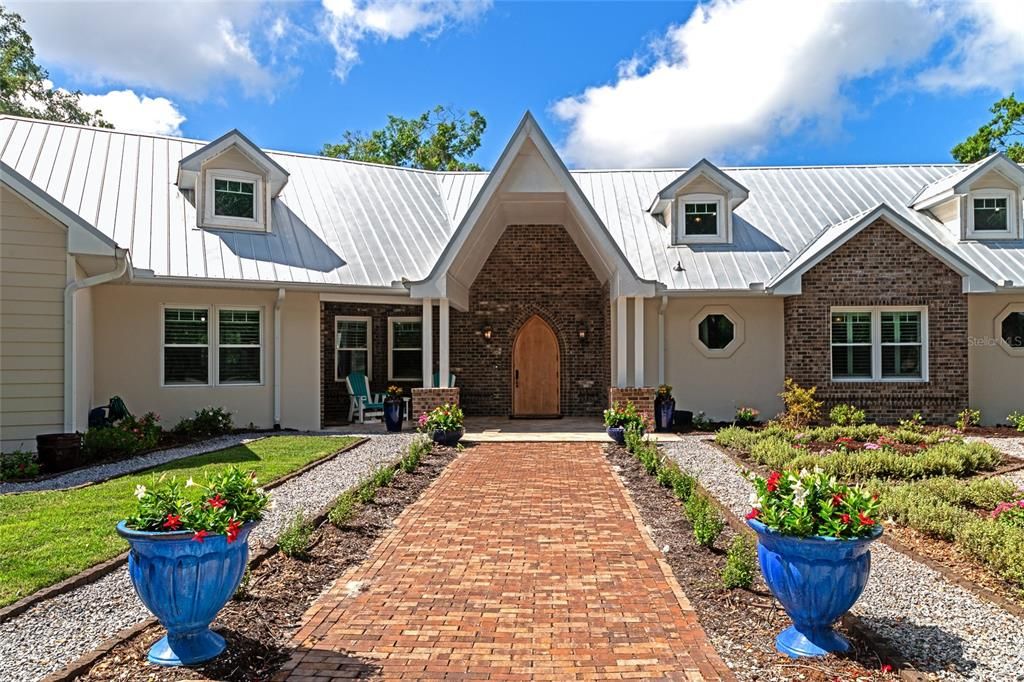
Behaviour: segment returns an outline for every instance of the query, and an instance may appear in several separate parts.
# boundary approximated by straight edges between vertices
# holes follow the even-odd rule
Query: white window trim
[[[264,190],[264,179],[260,175],[244,171],[228,169],[210,169],[205,172],[206,180],[204,187],[205,194],[203,200],[203,227],[264,231]],[[255,216],[253,219],[215,215],[215,195],[214,184],[216,180],[240,181],[254,183],[254,210]]]
[[[265,316],[262,306],[244,306],[226,305],[224,306],[216,306],[215,315],[215,329],[214,346],[216,350],[216,360],[214,361],[215,373],[214,377],[215,385],[219,387],[250,386],[264,386],[264,360],[265,356],[264,331],[264,322]],[[220,315],[221,311],[257,311],[259,315],[259,380],[254,382],[224,382],[220,381],[219,373],[220,369],[219,352],[221,348],[251,348],[251,345],[221,344],[219,335],[220,327]]]
[[[369,316],[353,316],[339,315],[334,318],[335,341],[334,346],[334,373],[335,381],[340,383],[346,381],[345,377],[338,378],[338,352],[342,350],[361,350],[357,348],[347,348],[343,349],[339,347],[339,340],[338,323],[342,321],[357,322],[365,322],[367,329],[367,345],[366,349],[367,357],[367,380],[372,379],[372,370],[373,366],[372,357],[373,353],[372,350],[373,318]]]
[[[967,195],[966,239],[1000,239],[1015,238],[1019,233],[1019,206],[1016,192],[1006,189],[982,189],[972,191]],[[987,230],[975,231],[974,200],[987,198],[1005,199],[1007,203],[1007,229],[998,231]]]
[[[388,354],[388,381],[419,381],[424,379],[424,377],[396,377],[394,374],[393,361],[393,331],[395,322],[411,322],[413,321],[421,323],[421,334],[423,327],[422,316],[397,316],[387,318],[388,332],[387,344]],[[423,348],[422,337],[421,339],[421,345],[419,349],[422,357]],[[415,350],[411,348],[403,350]]]
[[[711,359],[722,359],[731,357],[743,344],[745,340],[745,326],[743,318],[730,306],[716,305],[703,306],[690,321],[691,343],[704,357]],[[712,349],[707,347],[700,338],[700,323],[710,315],[722,315],[726,317],[732,322],[734,331],[733,340],[722,349]]]
[[[160,353],[159,374],[159,385],[163,388],[190,388],[211,387],[214,374],[214,334],[212,321],[213,311],[211,306],[202,304],[162,304],[160,309],[159,322]],[[165,348],[170,347],[205,347],[198,344],[166,344],[165,327],[165,314],[167,309],[202,310],[207,311],[207,342],[205,346],[208,350],[207,383],[166,383],[165,366]]]
[[[723,196],[715,194],[700,193],[696,194],[683,194],[677,195],[673,221],[674,225],[674,244],[710,244],[727,243],[729,235],[729,217],[726,211],[726,204]],[[685,203],[713,203],[717,205],[717,229],[715,235],[686,235],[685,230]]]
[[[833,383],[927,383],[929,373],[928,350],[929,343],[928,328],[928,306],[834,306],[830,308],[829,330],[830,330],[828,360],[830,373],[830,378]],[[881,317],[883,312],[918,312],[921,316],[921,377],[882,377],[882,366]],[[872,373],[871,377],[837,377],[833,375],[832,356],[832,334],[831,315],[848,312],[871,312],[871,323]],[[916,344],[898,344],[902,345],[918,345]]]
[[[1020,313],[1024,314],[1024,302],[1015,302],[1008,305],[996,316],[994,326],[994,337],[999,345],[1008,355],[1016,357],[1024,358],[1024,348],[1010,346],[1004,339],[1002,335],[1002,325],[1004,320],[1012,313]]]

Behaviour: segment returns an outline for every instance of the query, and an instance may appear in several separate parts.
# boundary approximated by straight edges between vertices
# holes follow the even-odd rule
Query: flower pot
[[[403,402],[401,399],[393,400],[385,399],[384,404],[383,413],[385,426],[388,432],[400,432],[402,425],[402,412]]]
[[[606,430],[607,435],[616,443],[625,446],[625,437],[626,431],[625,427],[607,427]],[[643,430],[641,428],[641,435],[643,434]]]
[[[453,430],[434,430],[432,436],[434,442],[444,446],[453,447],[460,441],[464,434],[464,429],[460,427],[460,428]]]
[[[766,583],[794,623],[776,637],[776,649],[792,658],[824,656],[829,653],[847,651],[850,645],[846,638],[833,630],[833,625],[852,607],[866,586],[870,571],[870,544],[882,534],[881,526],[876,526],[870,536],[856,539],[839,539],[827,537],[798,538],[784,535],[753,519],[747,522],[757,534],[759,564]]]
[[[150,648],[147,659],[152,663],[164,666],[192,665],[214,658],[223,651],[226,645],[223,638],[209,629],[211,622],[240,584],[248,563],[248,535],[256,522],[245,523],[240,529],[236,540],[229,544],[225,535],[209,535],[201,542],[193,540],[192,531],[154,532],[131,530],[123,520],[117,527],[117,532],[130,543],[128,570],[138,596],[166,629],[168,634]]]
[[[655,423],[656,431],[668,431],[672,429],[675,410],[675,401],[672,397],[658,401],[655,407]]]

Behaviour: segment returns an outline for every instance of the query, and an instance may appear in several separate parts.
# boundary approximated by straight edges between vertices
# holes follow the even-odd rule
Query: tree
[[[432,170],[455,171],[482,170],[480,165],[466,161],[480,147],[482,135],[486,127],[486,120],[479,112],[472,110],[465,115],[460,115],[443,106],[439,105],[419,116],[407,119],[389,114],[386,126],[367,135],[361,132],[345,131],[342,143],[324,145],[321,155],[367,162]]]
[[[0,6],[0,113],[34,118],[110,128],[114,127],[103,119],[100,111],[89,112],[82,109],[79,103],[81,92],[53,88],[46,70],[36,63],[31,38],[23,27],[24,21],[21,16]]]
[[[973,163],[998,151],[1004,152],[1009,158],[1018,163],[1024,163],[1024,101],[1018,101],[1012,92],[1008,97],[999,100],[989,110],[995,115],[990,122],[980,127],[977,132],[952,148],[951,154],[959,163]]]

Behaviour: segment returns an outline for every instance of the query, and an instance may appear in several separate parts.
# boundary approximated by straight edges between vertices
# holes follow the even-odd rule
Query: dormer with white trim
[[[672,245],[709,244],[727,244],[732,242],[733,210],[750,196],[747,189],[706,159],[702,159],[657,194],[648,210],[672,231]]]
[[[180,190],[193,191],[198,228],[228,229],[265,232],[271,232],[272,200],[278,195],[288,181],[288,172],[240,132],[234,129],[181,160],[179,166],[177,183]]]
[[[1024,238],[1024,218],[1022,212],[1024,197],[1024,169],[1000,152],[962,169],[951,175],[924,187],[910,203],[915,210],[926,212],[944,225],[960,241],[1006,240],[1019,240]]]

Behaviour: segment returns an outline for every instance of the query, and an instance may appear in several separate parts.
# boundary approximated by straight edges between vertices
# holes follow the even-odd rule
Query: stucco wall
[[[0,188],[0,449],[7,451],[20,448],[34,450],[36,434],[63,431],[63,290],[67,280],[66,230],[63,226],[38,211],[18,195],[5,188]]]
[[[1012,355],[997,343],[998,334],[995,323],[1001,312],[1010,305],[1020,305],[1024,310],[1024,293],[1013,295],[968,295],[968,321],[969,385],[970,405],[982,412],[983,422],[987,424],[1006,423],[1006,416],[1015,410],[1024,412],[1024,355]]]
[[[134,284],[101,286],[94,289],[94,403],[105,403],[112,395],[120,395],[134,413],[157,412],[166,429],[201,407],[216,405],[233,412],[236,425],[254,424],[265,429],[273,425],[273,311],[277,290],[205,289]],[[161,386],[161,318],[163,305],[191,305],[195,304],[260,306],[263,312],[263,381],[261,385],[193,386]],[[316,389],[319,369],[319,302],[317,294],[288,292],[282,310],[282,428],[319,428],[319,393]]]

